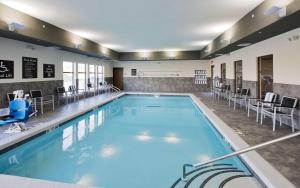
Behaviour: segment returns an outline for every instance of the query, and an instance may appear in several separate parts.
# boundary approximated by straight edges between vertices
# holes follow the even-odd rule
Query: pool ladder
[[[296,137],[300,135],[300,131],[275,139],[262,143],[233,152],[229,154],[218,157],[210,160],[195,164],[184,164],[182,170],[182,177],[177,179],[171,187],[172,188],[186,188],[197,187],[201,188],[212,187],[225,188],[231,181],[239,178],[243,178],[249,182],[251,182],[248,187],[261,187],[252,174],[249,174],[249,172],[245,172],[235,167],[231,164],[222,163],[218,164],[213,164],[213,163],[229,158],[236,156],[240,156],[242,154],[261,148],[280,142],[286,140]],[[188,172],[187,173],[187,168],[194,168]]]
[[[121,90],[117,87],[112,84],[109,85],[109,86],[111,90],[115,91],[116,92],[120,92]]]

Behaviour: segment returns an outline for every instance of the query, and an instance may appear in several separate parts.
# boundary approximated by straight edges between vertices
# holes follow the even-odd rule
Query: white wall
[[[124,77],[131,77],[131,69],[137,69],[137,72],[141,74],[138,74],[143,77],[194,77],[194,71],[197,70],[209,70],[209,62],[208,61],[196,60],[188,60],[186,61],[127,61],[114,63],[113,67],[123,67],[124,69]]]
[[[13,40],[0,37],[0,60],[10,60],[14,61],[14,79],[0,79],[0,83],[23,82],[41,81],[58,80],[63,80],[62,71],[62,62],[64,61],[81,62],[85,63],[94,64],[104,65],[105,73],[105,77],[112,77],[112,63],[102,60],[95,58],[91,58],[86,56],[68,52],[58,50],[51,48],[44,47],[23,42]],[[29,57],[38,58],[38,79],[22,79],[22,57],[24,56]],[[55,64],[55,68],[56,72],[55,74],[55,78],[43,78],[43,64]],[[34,47],[35,49],[33,50],[27,47],[25,47],[29,45]]]
[[[300,35],[300,28],[293,30],[288,32],[266,40],[231,53],[230,55],[224,55],[219,57],[212,60],[215,67],[214,76],[220,76],[220,69],[221,63],[226,63],[226,76],[229,80],[234,78],[234,61],[241,60],[243,61],[243,79],[251,81],[257,81],[257,57],[266,55],[273,54],[274,83],[278,83],[293,84],[300,85],[300,40],[296,40],[291,42],[287,39],[296,35]]]

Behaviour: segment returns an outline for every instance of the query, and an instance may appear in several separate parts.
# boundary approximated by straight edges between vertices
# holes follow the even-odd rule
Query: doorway
[[[122,68],[113,68],[113,85],[120,89],[121,90],[123,90],[123,73],[124,69]]]
[[[226,63],[222,63],[221,66],[221,83],[224,83],[225,85],[226,81]]]
[[[211,88],[214,88],[214,65],[211,65]]]
[[[234,76],[235,74],[234,79],[234,92],[236,92],[236,93],[242,89],[243,76],[242,73],[242,60],[238,60],[240,61],[235,61],[234,64]]]
[[[266,55],[268,56],[264,56],[258,57],[257,61],[258,63],[258,73],[257,94],[258,98],[264,98],[264,97],[267,92],[273,92],[273,55]]]

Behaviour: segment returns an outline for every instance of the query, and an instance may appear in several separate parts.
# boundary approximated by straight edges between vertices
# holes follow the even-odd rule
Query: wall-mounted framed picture
[[[131,76],[137,76],[137,69],[131,69]]]
[[[24,79],[37,78],[38,76],[38,59],[36,58],[26,57],[22,57],[22,78]]]
[[[4,60],[0,60],[0,79],[13,79],[14,77],[14,61]]]
[[[53,64],[43,64],[43,78],[55,78],[55,65]]]

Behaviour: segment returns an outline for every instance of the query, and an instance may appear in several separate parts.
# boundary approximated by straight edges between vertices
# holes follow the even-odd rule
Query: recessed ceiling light
[[[194,46],[205,46],[209,44],[210,42],[211,44],[211,40],[204,40],[202,41],[193,42],[192,45]]]
[[[116,44],[109,44],[103,43],[105,44],[100,43],[101,45],[107,48],[113,49],[117,49],[122,47],[121,46]]]
[[[231,23],[228,23],[224,24],[219,24],[215,26],[211,29],[212,32],[217,33],[222,33],[229,29],[232,25]]]
[[[140,57],[144,60],[147,60],[150,56],[151,52],[146,50],[142,50],[138,52]]]
[[[251,43],[242,43],[237,45],[239,47],[245,47],[251,45]]]
[[[179,52],[177,51],[166,51],[168,57],[172,59],[176,58]]]
[[[81,37],[88,39],[92,39],[96,37],[96,35],[90,32],[81,30],[71,30],[71,32]]]

